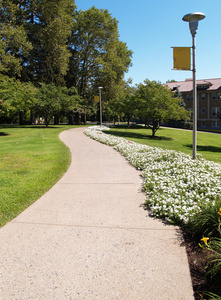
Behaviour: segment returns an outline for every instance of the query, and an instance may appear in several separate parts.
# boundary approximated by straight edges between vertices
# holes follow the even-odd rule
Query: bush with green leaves
[[[220,210],[221,206],[221,200],[218,200],[214,205],[208,206],[202,209],[199,213],[195,214],[191,221],[189,225],[189,230],[193,233],[194,237],[198,239],[202,237],[202,236],[209,237],[215,237],[219,238],[221,235],[221,214]]]

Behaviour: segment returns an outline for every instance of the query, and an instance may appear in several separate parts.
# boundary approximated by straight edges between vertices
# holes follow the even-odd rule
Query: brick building
[[[216,79],[212,79],[198,80],[196,81],[197,89],[197,120],[198,118],[197,124],[198,128],[202,128],[221,129],[221,77]],[[185,81],[175,82],[171,82],[166,84],[172,91],[176,91],[177,87],[182,96],[184,101],[186,105],[186,109],[192,111],[193,105],[193,79],[186,79]]]

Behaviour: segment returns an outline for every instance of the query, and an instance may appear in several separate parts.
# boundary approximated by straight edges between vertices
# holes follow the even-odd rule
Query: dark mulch
[[[211,254],[210,253],[204,249],[204,251],[201,247],[200,249],[199,242],[195,241],[193,238],[189,233],[183,232],[184,240],[185,247],[187,252],[190,270],[193,288],[194,292],[195,300],[210,299],[212,298],[202,294],[204,293],[202,292],[212,292],[220,296],[221,296],[221,282],[219,286],[220,287],[218,287],[211,289],[211,288],[213,281],[210,277],[206,276],[206,265],[208,261],[207,257]]]

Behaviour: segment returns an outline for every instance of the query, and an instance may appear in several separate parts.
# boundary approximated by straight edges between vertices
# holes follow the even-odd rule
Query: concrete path
[[[164,225],[161,221],[150,218],[142,206],[145,196],[141,191],[141,180],[137,171],[117,152],[110,147],[99,143],[85,136],[82,128],[64,131],[59,138],[70,148],[72,155],[72,162],[70,168],[60,181],[48,192],[16,218],[0,229],[0,296],[1,300],[51,299],[55,300],[68,299],[99,299],[142,300],[146,299],[169,300],[194,299],[185,248],[180,246],[181,240],[178,228],[172,226]]]

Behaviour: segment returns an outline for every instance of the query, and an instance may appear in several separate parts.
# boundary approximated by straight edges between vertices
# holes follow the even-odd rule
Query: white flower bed
[[[114,147],[118,151],[123,154],[133,166],[142,171],[142,175],[144,180],[143,185],[147,196],[146,202],[151,210],[153,216],[164,218],[169,221],[177,224],[191,222],[191,217],[198,212],[204,207],[210,205],[214,205],[216,201],[221,200],[221,164],[216,163],[209,161],[203,160],[199,157],[194,160],[189,155],[171,150],[165,150],[155,147],[151,147],[126,140],[126,139],[103,133],[101,130],[108,130],[107,126],[102,128],[96,126],[85,129],[85,134],[98,141]]]

